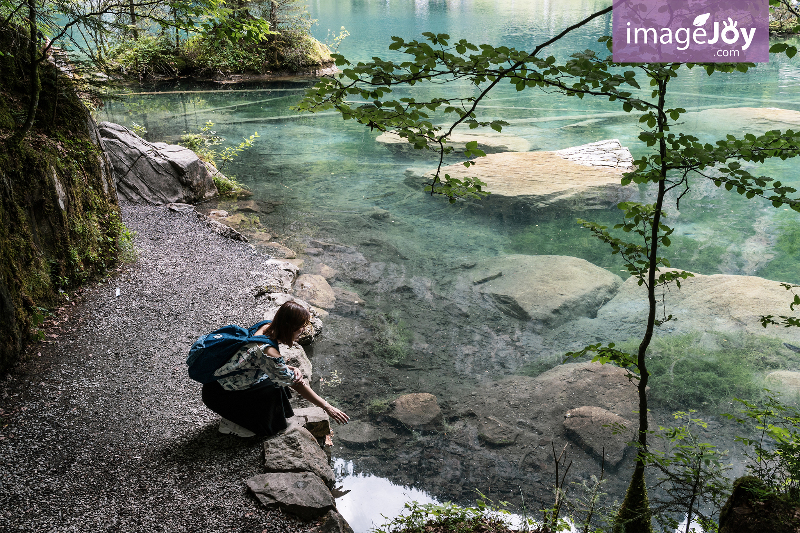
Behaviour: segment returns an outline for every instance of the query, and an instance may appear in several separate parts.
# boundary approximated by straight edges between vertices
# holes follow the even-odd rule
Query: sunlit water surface
[[[534,327],[480,307],[454,313],[457,305],[475,305],[459,296],[459,270],[465,263],[512,253],[578,256],[623,276],[621,262],[575,223],[577,216],[612,225],[619,221],[618,211],[558,212],[522,217],[500,217],[479,208],[446,202],[423,195],[418,184],[404,180],[407,167],[430,168],[434,157],[393,155],[373,140],[378,134],[329,112],[302,116],[291,109],[313,82],[304,78],[223,86],[182,82],[131,88],[135,94],[109,101],[100,112],[101,120],[146,126],[148,139],[176,142],[183,132],[197,132],[208,120],[231,144],[258,131],[258,143],[224,170],[249,187],[266,208],[259,216],[260,225],[302,252],[310,238],[340,243],[362,254],[368,261],[388,264],[386,272],[413,281],[414,293],[388,294],[366,288],[342,275],[332,285],[359,293],[367,306],[350,314],[333,311],[312,354],[318,386],[359,420],[376,420],[369,412],[377,399],[387,401],[406,392],[431,392],[446,404],[449,398],[477,390],[506,375],[554,366],[565,348]],[[386,50],[392,34],[417,39],[425,31],[528,49],[608,3],[589,1],[422,1],[318,0],[310,4],[311,15],[320,21],[313,31],[322,39],[344,26],[350,33],[338,50],[352,60],[366,60],[373,56],[396,57]],[[504,465],[502,449],[475,458],[466,451],[437,455],[455,444],[445,435],[416,435],[364,450],[335,447],[345,488],[387,504],[386,508],[343,497],[339,506],[359,533],[398,511],[407,499],[474,501],[474,490],[513,499],[537,484],[528,501],[545,494],[552,483],[547,475],[517,473],[517,467]],[[669,256],[673,265],[704,274],[727,273],[755,275],[786,282],[800,282],[797,266],[800,232],[794,212],[701,188],[693,204],[691,193],[681,207]],[[529,140],[532,150],[554,150],[610,138],[617,138],[637,156],[644,154],[637,117],[622,112],[617,104],[598,99],[579,100],[537,90],[518,91],[502,84],[479,109],[484,120],[499,118],[511,123],[503,131]],[[701,70],[684,71],[671,85],[672,103],[691,111],[731,107],[776,107],[800,111],[800,72],[795,61],[777,57],[743,75],[707,75]],[[599,18],[549,50],[562,59],[578,49],[604,50],[595,40],[609,31],[610,17]],[[405,359],[390,365],[372,352],[376,326],[393,323],[406,344]],[[702,123],[691,113],[680,127],[707,142],[725,135],[730,122]],[[798,184],[794,162],[770,163],[768,173],[789,184]],[[398,95],[433,96],[439,88],[421,85],[398,90]],[[460,83],[447,88],[450,94],[474,95],[475,88]],[[369,217],[376,208],[390,212],[387,220]],[[306,258],[309,267],[330,259],[324,255]],[[588,341],[575,330],[572,341],[580,346]],[[748,248],[759,234],[764,249]],[[580,471],[579,480],[599,472]],[[448,416],[459,410],[451,404]]]

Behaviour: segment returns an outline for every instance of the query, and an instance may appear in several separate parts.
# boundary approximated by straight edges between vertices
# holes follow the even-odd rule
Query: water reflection
[[[334,460],[334,471],[336,475],[337,483],[343,491],[350,491],[336,500],[337,509],[353,529],[355,533],[366,533],[401,514],[406,503],[413,501],[423,504],[430,503],[440,503],[425,492],[415,488],[398,485],[393,483],[388,479],[355,471],[353,462],[338,458]]]

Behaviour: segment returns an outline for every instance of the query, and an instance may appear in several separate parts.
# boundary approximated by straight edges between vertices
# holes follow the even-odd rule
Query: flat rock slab
[[[295,416],[287,420],[296,422],[310,432],[314,437],[323,438],[331,434],[331,428],[330,419],[328,415],[322,408],[314,406],[315,407],[301,408],[293,409]]]
[[[488,297],[502,312],[517,319],[540,321],[547,324],[566,321],[581,316],[593,316],[601,306],[613,298],[622,282],[620,277],[583,259],[564,256],[550,256],[508,255],[481,261],[468,274],[476,290]]]
[[[578,445],[598,458],[605,458],[606,463],[615,468],[622,461],[629,442],[633,439],[636,433],[636,427],[628,420],[623,418],[618,415],[600,407],[588,406],[583,406],[567,411],[563,424],[567,435],[575,441]]]
[[[197,203],[217,196],[217,190],[212,177],[218,172],[204,162],[192,151],[182,146],[162,143],[151,143],[143,139],[127,128],[110,122],[100,122],[97,127],[114,172],[114,178],[118,194],[133,203],[142,203],[158,205],[173,203]]]
[[[459,164],[442,167],[441,175],[447,174],[455,178],[476,177],[486,183],[485,190],[493,193],[481,203],[493,214],[507,211],[511,214],[519,215],[525,211],[553,208],[578,210],[610,208],[639,196],[638,188],[620,184],[623,173],[631,170],[632,157],[628,149],[624,147],[616,140],[588,144],[556,152],[547,151],[531,152],[507,152],[488,155],[474,160],[473,165],[467,168]],[[412,177],[418,173],[410,169],[406,174]]]
[[[319,477],[309,472],[302,472],[298,473],[270,473],[257,475],[245,481],[248,487],[262,504],[269,508],[279,508],[307,520],[317,518],[327,513],[335,508],[335,501],[329,489]]]
[[[659,328],[660,333],[687,333],[695,331],[738,332],[744,330],[751,334],[771,336],[782,339],[793,344],[800,344],[800,329],[775,326],[762,327],[760,317],[766,315],[800,317],[800,313],[792,312],[789,307],[793,296],[780,283],[753,276],[727,275],[696,275],[681,282],[681,289],[671,286],[666,294],[666,315],[672,314],[674,318]],[[643,331],[648,306],[645,286],[639,286],[634,278],[629,278],[620,288],[616,296],[598,311],[597,319],[613,328],[632,326]]]
[[[447,144],[453,147],[456,154],[464,154],[467,142],[477,142],[477,147],[488,154],[502,152],[527,152],[530,148],[530,144],[526,139],[510,134],[491,131],[481,132],[456,132],[451,135]],[[392,152],[406,155],[431,156],[431,152],[427,150],[418,150],[405,139],[392,132],[384,132],[376,138],[376,142],[384,145]]]
[[[385,428],[381,428],[367,422],[361,421],[352,421],[347,424],[337,428],[335,434],[337,439],[349,446],[355,448],[368,447],[378,445],[382,442],[393,442],[398,436],[392,431]]]
[[[435,430],[440,428],[443,420],[442,412],[434,395],[429,393],[414,393],[401,396],[391,404],[392,408],[386,415],[410,430]]]
[[[315,473],[315,477],[321,478],[328,486],[332,486],[335,480],[333,471],[329,465],[327,456],[311,433],[300,425],[292,424],[283,432],[264,441],[265,463],[266,469],[271,472],[301,472],[306,471]]]

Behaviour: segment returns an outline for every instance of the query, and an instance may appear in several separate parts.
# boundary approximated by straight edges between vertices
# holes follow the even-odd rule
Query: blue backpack
[[[214,376],[215,372],[229,361],[239,350],[249,343],[267,344],[278,349],[278,345],[272,338],[262,335],[255,335],[256,331],[262,326],[271,322],[267,320],[258,323],[247,329],[234,325],[227,325],[200,337],[191,346],[187,360],[189,378],[204,384],[210,383],[223,378],[241,373],[244,371],[235,371],[222,376]]]

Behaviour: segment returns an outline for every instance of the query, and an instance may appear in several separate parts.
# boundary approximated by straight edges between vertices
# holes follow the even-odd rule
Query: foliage
[[[691,525],[694,520],[707,532],[716,530],[716,519],[730,489],[730,483],[725,473],[731,467],[724,462],[728,452],[718,450],[716,446],[700,441],[697,431],[707,428],[707,423],[698,418],[693,418],[694,411],[674,413],[674,418],[680,425],[672,427],[659,426],[659,432],[651,432],[652,436],[662,441],[664,448],[651,447],[646,454],[647,462],[660,473],[655,487],[663,490],[662,496],[651,499],[651,509],[665,532],[677,532],[682,519],[686,519],[685,532],[696,531]]]
[[[182,61],[176,53],[174,46],[167,34],[161,33],[156,35],[144,34],[137,39],[121,39],[108,50],[108,56],[113,63],[113,68],[123,74],[135,75],[140,78],[147,78],[155,75],[166,76],[175,76],[181,69]]]
[[[416,502],[405,503],[405,512],[379,527],[373,530],[373,533],[482,533],[486,532],[501,533],[513,533],[503,517],[509,514],[505,509],[507,502],[500,502],[496,504],[479,492],[480,498],[473,507],[462,507],[448,502],[443,504],[420,504]]]
[[[184,133],[178,143],[193,151],[204,161],[214,166],[219,172],[214,174],[213,179],[221,196],[235,196],[247,188],[237,181],[234,176],[225,176],[221,174],[222,169],[244,151],[252,147],[259,136],[257,131],[237,145],[227,146],[220,151],[216,148],[226,141],[213,130],[214,123],[208,120],[198,133]]]
[[[800,33],[800,7],[795,0],[779,0],[770,2],[770,21],[769,26],[770,32],[783,33]]]
[[[742,416],[727,415],[740,424],[754,424],[758,434],[755,438],[737,437],[737,440],[753,450],[747,455],[751,462],[747,467],[754,475],[766,483],[769,488],[779,494],[787,494],[794,502],[800,502],[800,409],[784,404],[772,393],[767,391],[766,397],[759,402],[736,399],[743,407]]]

